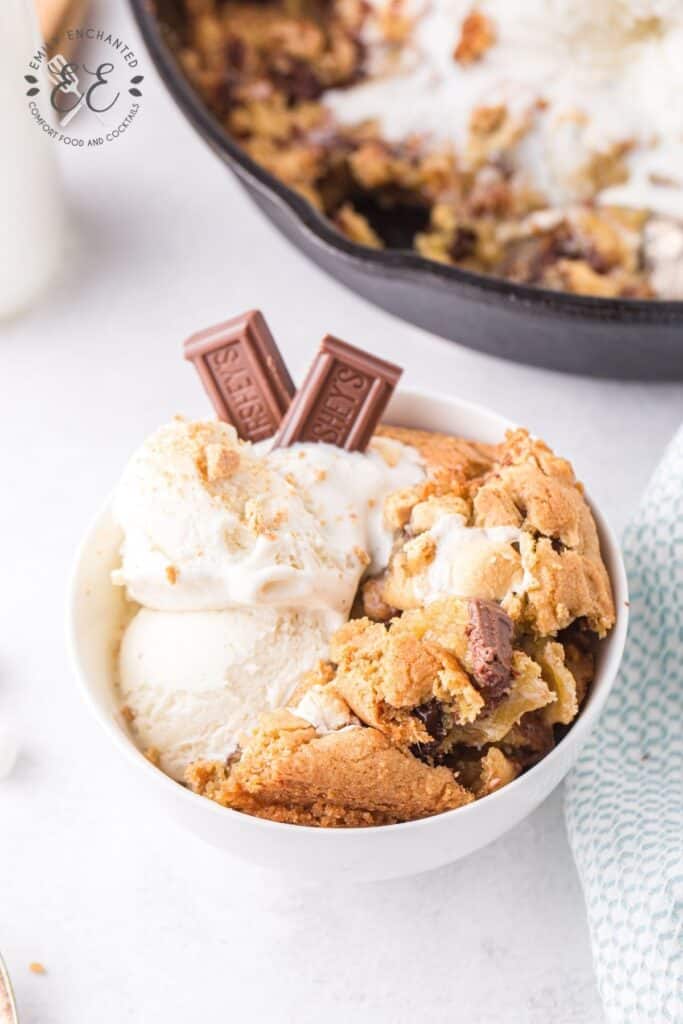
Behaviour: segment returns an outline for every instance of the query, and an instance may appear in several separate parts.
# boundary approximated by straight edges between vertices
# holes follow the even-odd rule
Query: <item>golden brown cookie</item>
[[[532,438],[526,430],[519,429],[508,434],[501,448],[498,465],[473,498],[473,521],[475,526],[486,527],[505,525],[517,526],[523,531],[522,564],[530,580],[521,596],[508,602],[510,614],[526,623],[540,636],[553,635],[581,617],[601,637],[614,625],[615,614],[609,578],[601,556],[596,526],[590,509],[569,462],[556,456],[544,442]]]
[[[423,482],[389,495],[383,508],[385,524],[394,530],[394,547],[386,572],[364,583],[362,605],[368,616],[351,619],[331,638],[329,657],[304,676],[287,709],[264,713],[229,762],[195,762],[185,775],[190,788],[230,808],[278,821],[327,827],[383,825],[437,814],[485,796],[506,785],[554,748],[556,727],[567,727],[575,718],[594,675],[594,643],[615,621],[610,584],[602,559],[594,520],[571,466],[524,430],[510,431],[502,445],[491,446],[422,431],[386,427],[380,433],[417,448],[426,466]],[[219,488],[234,470],[229,454],[206,447],[206,476]]]
[[[390,622],[389,626],[366,619],[352,620],[332,638],[330,656],[336,667],[334,686],[359,718],[383,732],[403,748],[421,744],[428,748],[441,741],[455,721],[473,721],[485,705],[485,700],[475,687],[463,666],[466,653],[468,616],[466,603],[453,600],[449,611],[453,614],[446,631],[439,628],[438,609],[434,609],[431,632],[422,611],[408,612]]]
[[[602,559],[595,521],[569,462],[556,456],[545,443],[521,429],[509,432],[503,444],[486,452],[493,459],[485,469],[486,456],[464,441],[465,448],[414,438],[428,462],[429,479],[417,488],[387,498],[385,520],[399,532],[397,544],[380,587],[373,583],[373,600],[365,606],[412,609],[445,595],[480,597],[499,601],[520,629],[542,637],[553,636],[579,618],[600,637],[614,624],[614,608],[609,578]]]
[[[521,650],[509,650],[507,658],[507,679],[496,677],[494,686],[485,671],[487,651],[472,643],[475,620],[471,609],[480,603],[451,597],[405,613],[386,625],[366,619],[352,620],[332,637],[330,657],[337,667],[332,685],[359,718],[384,733],[398,746],[409,749],[426,758],[439,758],[459,742],[478,747],[500,740],[524,714],[556,701],[555,694],[543,679],[540,668]],[[489,651],[490,668],[494,666],[495,651]]]
[[[235,763],[197,762],[188,769],[186,779],[191,788],[227,807],[279,821],[329,827],[388,824],[425,817],[462,806],[474,798],[459,784],[450,769],[429,767],[410,754],[393,746],[387,737],[373,728],[353,726],[321,735],[312,725],[287,710],[263,714]]]

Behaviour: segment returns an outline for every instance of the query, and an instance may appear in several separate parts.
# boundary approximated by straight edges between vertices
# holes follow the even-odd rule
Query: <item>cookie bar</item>
[[[538,647],[539,663],[506,644],[505,632],[483,628],[480,603],[449,599],[419,613],[406,612],[388,626],[365,619],[350,622],[333,638],[331,663],[322,663],[304,679],[289,709],[262,714],[237,755],[224,762],[195,761],[185,775],[190,788],[230,808],[278,821],[327,827],[344,827],[388,824],[442,813],[491,793],[507,784],[553,747],[553,723],[565,721],[577,705],[577,689],[558,643]],[[487,694],[492,671],[497,685],[506,669],[509,677],[504,693]]]
[[[422,431],[383,427],[380,434],[416,448],[424,461],[426,478],[412,487],[390,493],[385,501],[384,520],[394,530],[395,544],[386,573],[363,584],[362,610],[331,637],[328,659],[305,675],[285,710],[263,713],[235,756],[224,762],[195,761],[185,776],[190,787],[224,805],[273,820],[328,827],[387,824],[435,814],[496,791],[548,754],[556,742],[555,728],[572,724],[594,676],[594,639],[609,629],[615,617],[608,576],[601,559],[595,523],[570,464],[523,430],[509,432],[503,444],[492,446]],[[434,576],[433,567],[447,533],[444,523],[459,542],[445,547],[446,560],[460,575]],[[454,596],[453,589],[466,584],[472,596]],[[434,584],[441,581],[449,596],[439,596]]]
[[[331,643],[331,660],[335,664],[334,687],[360,719],[380,730],[398,746],[414,750],[419,756],[438,761],[458,743],[479,747],[500,741],[525,713],[548,706],[558,699],[554,690],[543,677],[542,670],[524,651],[511,649],[512,623],[501,609],[481,601],[449,598],[431,603],[424,608],[406,611],[387,625],[366,619],[352,620],[336,634]],[[509,629],[497,635],[498,650],[488,649],[479,625],[482,605],[509,622]]]
[[[235,762],[195,762],[187,771],[188,786],[227,807],[281,822],[329,827],[383,825],[435,815],[470,803],[474,796],[457,782],[452,771],[445,767],[431,767],[396,746],[378,729],[352,724],[322,734],[308,721],[288,710],[263,714]]]
[[[457,466],[436,447],[425,453],[430,471],[428,482],[390,499],[384,513],[400,535],[384,579],[371,584],[365,611],[370,615],[382,607],[403,610],[415,608],[446,593],[468,593],[500,602],[520,630],[528,630],[538,636],[552,636],[581,619],[599,636],[604,636],[614,623],[614,608],[607,571],[602,561],[595,521],[569,462],[556,456],[545,444],[522,429],[510,431],[484,468],[473,455]]]

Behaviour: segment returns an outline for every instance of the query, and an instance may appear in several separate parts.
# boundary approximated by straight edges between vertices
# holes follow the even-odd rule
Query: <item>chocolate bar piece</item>
[[[327,334],[303,383],[283,420],[275,442],[276,447],[286,447],[298,442],[327,442],[349,451],[364,451],[402,373],[402,369]]]
[[[511,619],[496,602],[482,599],[473,599],[468,602],[469,617],[468,634],[468,652],[473,664],[473,679],[490,706],[496,703],[508,692],[512,678],[512,646],[513,624]]]
[[[259,311],[252,311],[192,335],[184,344],[184,356],[194,363],[219,419],[234,425],[240,438],[254,442],[269,438],[276,432],[295,393],[294,385],[275,342],[263,316]]]

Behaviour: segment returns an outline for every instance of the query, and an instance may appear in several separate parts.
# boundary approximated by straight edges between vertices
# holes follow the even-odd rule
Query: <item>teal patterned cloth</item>
[[[623,665],[602,717],[566,785],[566,817],[569,836],[584,891],[598,983],[608,1024],[681,1024],[683,1018],[683,426],[667,451],[624,538],[624,556],[629,579],[631,621]]]

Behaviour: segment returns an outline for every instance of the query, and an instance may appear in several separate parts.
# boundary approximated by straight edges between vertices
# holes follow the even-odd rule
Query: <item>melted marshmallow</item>
[[[516,115],[534,114],[534,128],[519,146],[519,163],[531,182],[554,206],[589,198],[582,170],[594,154],[608,151],[612,143],[632,142],[629,182],[604,191],[603,201],[646,208],[683,219],[683,182],[681,178],[681,148],[683,144],[683,105],[671,99],[683,95],[683,5],[677,0],[498,0],[483,0],[475,6],[492,21],[497,39],[483,58],[465,67],[453,59],[463,20],[474,6],[470,0],[409,0],[408,9],[417,18],[412,35],[396,63],[390,64],[373,14],[366,23],[363,40],[371,54],[370,79],[354,87],[327,92],[323,100],[343,123],[354,124],[369,118],[379,119],[385,137],[398,141],[415,132],[465,150],[470,114],[477,107],[503,103]],[[372,10],[385,8],[385,0],[369,0]],[[539,99],[546,103],[543,111],[534,110]]]
[[[501,601],[510,590],[519,591],[522,585],[523,573],[519,551],[512,546],[521,541],[521,531],[515,527],[503,526],[486,528],[468,527],[463,516],[452,514],[441,517],[427,534],[435,542],[435,554],[424,575],[416,582],[416,592],[419,599],[426,603],[448,596],[477,597]]]

